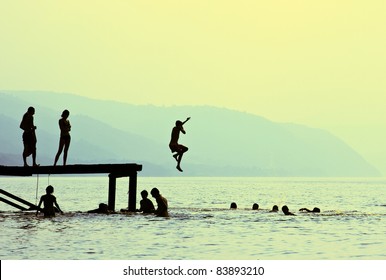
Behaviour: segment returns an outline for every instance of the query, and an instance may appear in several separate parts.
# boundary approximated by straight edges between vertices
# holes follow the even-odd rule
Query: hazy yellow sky
[[[374,161],[382,161],[386,156],[386,119],[385,115],[386,93],[386,5],[384,0],[326,0],[322,1],[300,0],[274,0],[270,1],[250,0],[229,1],[225,0],[174,0],[133,1],[127,0],[92,1],[80,0],[53,1],[49,0],[5,0],[0,2],[0,90],[44,90],[70,93],[104,99],[112,99],[138,104],[175,105],[206,104],[251,112],[279,122],[294,122],[328,129]],[[383,163],[386,171],[386,159]]]

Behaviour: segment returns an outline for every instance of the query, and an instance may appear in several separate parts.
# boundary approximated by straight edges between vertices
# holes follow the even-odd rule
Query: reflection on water
[[[0,204],[1,241],[0,258],[5,259],[386,259],[386,211],[384,197],[386,182],[381,180],[336,179],[332,180],[237,178],[180,178],[140,178],[139,189],[150,189],[156,185],[169,202],[171,218],[162,218],[137,213],[99,214],[88,214],[87,210],[92,209],[107,199],[107,184],[103,178],[53,178],[58,201],[65,213],[50,219],[35,216],[35,212],[21,212]],[[6,190],[33,202],[33,189],[29,188],[29,180],[8,180]],[[117,187],[117,209],[127,207],[127,181]],[[274,213],[269,211],[275,203],[281,207],[285,203],[296,216],[285,216],[282,212]],[[297,210],[303,207],[311,208],[315,206],[321,207],[322,213],[302,213]],[[236,201],[239,206],[238,210],[228,210],[231,201]],[[262,209],[254,211],[250,208],[256,201]]]

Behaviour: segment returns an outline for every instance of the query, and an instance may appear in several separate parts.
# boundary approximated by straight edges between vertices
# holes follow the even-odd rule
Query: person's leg
[[[58,151],[55,157],[54,166],[56,166],[58,160],[63,150],[64,145],[64,141],[61,139],[59,143],[59,146]]]
[[[22,154],[24,166],[29,166],[27,162],[27,157],[31,154],[30,152],[29,141],[28,134],[25,132],[24,132],[22,137],[23,139],[23,152]]]
[[[179,153],[178,163],[179,165],[181,161],[184,153],[188,151],[188,148],[182,145],[181,145]]]
[[[31,146],[30,144],[32,153],[33,166],[38,166],[38,164],[36,162],[36,145],[37,141],[35,133],[33,133],[31,137]]]
[[[183,171],[180,166],[181,158],[182,160],[183,153],[180,153],[177,161],[177,165],[176,167],[180,172],[184,172]]]
[[[172,153],[174,153],[174,152],[176,153],[172,155],[178,163],[179,159],[177,158],[179,158],[181,151],[180,145],[176,145],[178,146],[173,146],[172,149]]]
[[[63,161],[63,165],[66,165],[67,159],[68,150],[70,145],[70,140],[66,141],[66,143],[64,149]]]
[[[24,148],[22,156],[23,158],[24,166],[28,166],[27,161],[27,155],[26,148]]]
[[[33,166],[38,166],[38,164],[36,162],[36,149],[34,149],[32,155],[33,162]]]
[[[178,163],[176,168],[181,172],[183,172],[183,171],[180,166],[181,161],[184,153],[189,150],[188,149],[188,148],[182,145],[180,145],[180,149],[178,155],[179,155],[177,161]]]

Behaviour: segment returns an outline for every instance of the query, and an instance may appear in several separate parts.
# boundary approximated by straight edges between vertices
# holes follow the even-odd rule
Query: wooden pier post
[[[115,205],[116,187],[116,176],[110,173],[108,176],[109,176],[109,183],[108,200],[108,210],[115,211]]]
[[[132,212],[135,212],[136,210],[136,203],[137,185],[137,174],[135,171],[135,174],[130,175],[129,178],[129,186],[128,205],[128,210]]]

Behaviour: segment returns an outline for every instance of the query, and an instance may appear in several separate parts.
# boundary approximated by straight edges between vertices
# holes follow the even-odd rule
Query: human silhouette
[[[64,147],[63,161],[63,165],[66,165],[67,159],[68,150],[70,145],[71,139],[70,133],[71,127],[70,123],[68,119],[69,115],[70,114],[68,110],[64,110],[61,115],[61,119],[59,119],[60,134],[60,138],[58,151],[55,157],[55,160],[54,165],[55,167]]]
[[[20,128],[24,131],[22,136],[24,148],[22,156],[23,158],[24,166],[29,166],[27,163],[27,157],[31,156],[32,154],[32,158],[33,166],[39,166],[36,162],[36,146],[37,140],[36,136],[35,131],[37,128],[34,124],[34,117],[35,111],[34,107],[29,107],[27,111],[23,116],[22,120],[20,124]]]
[[[234,202],[232,202],[230,206],[230,209],[237,209],[237,204]]]
[[[154,213],[159,217],[169,217],[168,210],[168,204],[167,199],[162,196],[157,188],[153,188],[151,191],[151,195],[156,199],[157,204],[157,208]]]
[[[155,208],[153,202],[149,199],[148,198],[148,192],[145,190],[144,189],[141,193],[142,199],[140,202],[140,209],[136,210],[139,212],[141,212],[145,214],[153,213],[155,212]]]
[[[108,209],[108,205],[104,203],[100,203],[97,209],[87,211],[89,212],[87,213],[94,213],[103,214],[107,214],[111,212]]]
[[[56,197],[53,195],[54,189],[50,184],[46,189],[46,194],[42,196],[41,197],[38,206],[38,211],[37,209],[36,215],[38,215],[39,209],[40,208],[42,203],[44,204],[43,213],[44,213],[44,217],[51,217],[55,216],[56,209],[54,208],[56,207],[60,213],[64,214],[63,213],[58,204],[56,200]]]
[[[300,211],[304,211],[310,213],[310,212],[315,213],[320,213],[320,209],[318,207],[314,207],[313,210],[310,210],[306,208],[302,208],[298,210]]]
[[[252,205],[252,210],[258,210],[259,208],[259,204],[255,203]]]
[[[275,204],[270,212],[278,212],[279,210],[278,206],[276,205]]]
[[[282,208],[283,213],[286,215],[296,215],[290,212],[288,207],[287,207],[285,204]]]
[[[170,144],[169,142],[169,147],[172,153],[176,153],[173,156],[177,162],[177,164],[176,168],[181,172],[183,172],[183,171],[180,166],[183,154],[187,151],[189,151],[187,147],[178,143],[180,132],[181,132],[186,135],[186,132],[183,127],[183,125],[191,118],[189,117],[183,122],[179,120],[176,121],[175,126],[172,130]]]

